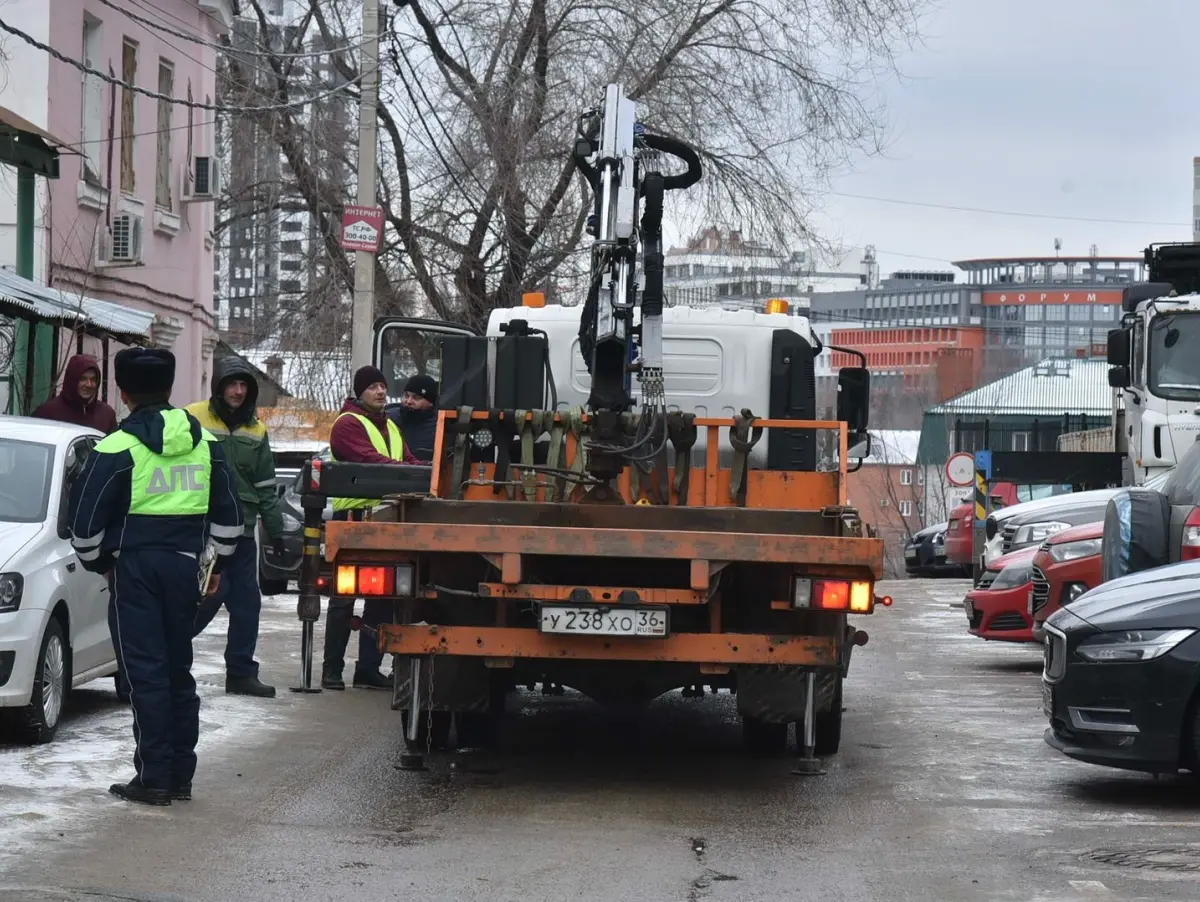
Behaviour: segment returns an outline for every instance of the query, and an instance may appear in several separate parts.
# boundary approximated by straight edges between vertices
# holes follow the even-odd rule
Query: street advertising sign
[[[384,214],[381,207],[347,206],[344,211],[342,222],[341,247],[348,251],[362,251],[370,253],[377,253],[380,247],[383,232]]]

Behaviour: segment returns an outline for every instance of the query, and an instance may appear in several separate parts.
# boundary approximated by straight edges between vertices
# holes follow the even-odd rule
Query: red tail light
[[[1185,521],[1181,544],[1180,555],[1182,560],[1200,559],[1200,507],[1194,507]]]

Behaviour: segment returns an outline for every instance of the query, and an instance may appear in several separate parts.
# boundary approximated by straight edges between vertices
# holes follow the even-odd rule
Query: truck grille
[[[1002,553],[1007,554],[1012,550],[1017,529],[1016,524],[1005,527],[1002,533]]]
[[[1048,602],[1050,590],[1050,586],[1047,579],[1042,571],[1035,565],[1032,569],[1032,611],[1035,613],[1041,610]]]

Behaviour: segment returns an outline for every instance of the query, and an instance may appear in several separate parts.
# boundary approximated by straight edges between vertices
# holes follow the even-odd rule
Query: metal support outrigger
[[[791,773],[798,776],[813,776],[826,774],[821,761],[815,754],[815,712],[816,676],[814,671],[809,670],[806,677],[805,712],[802,735],[797,735],[797,743],[801,748],[801,755]]]
[[[314,637],[315,624],[321,614],[321,598],[317,588],[321,565],[321,539],[325,498],[323,494],[305,494],[299,496],[304,515],[302,550],[297,611],[302,626],[300,680],[299,685],[290,688],[293,692],[319,694],[322,690],[320,685],[314,685],[313,675]],[[314,469],[319,481],[319,469]]]

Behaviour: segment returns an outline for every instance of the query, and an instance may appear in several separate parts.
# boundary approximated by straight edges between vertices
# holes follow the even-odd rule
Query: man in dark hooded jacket
[[[209,625],[223,604],[230,612],[226,652],[226,693],[274,698],[275,688],[259,680],[259,666],[254,657],[258,636],[262,598],[258,581],[258,552],[255,533],[260,516],[267,536],[278,545],[282,540],[282,516],[277,495],[274,461],[266,428],[256,417],[258,386],[251,367],[234,356],[216,361],[209,400],[190,404],[186,409],[221,445],[229,468],[233,474],[244,515],[245,528],[234,553],[225,566],[217,593],[202,600],[194,627],[197,635]]]
[[[409,378],[404,386],[400,407],[393,417],[402,434],[405,447],[421,462],[432,462],[437,420],[438,381],[426,374],[418,374]]]
[[[60,392],[33,411],[32,416],[93,428],[109,435],[117,429],[117,418],[113,408],[99,399],[100,369],[95,357],[80,354],[71,357],[67,363]]]

